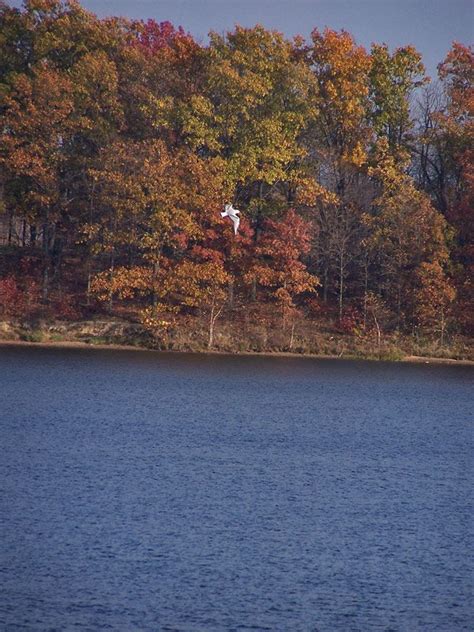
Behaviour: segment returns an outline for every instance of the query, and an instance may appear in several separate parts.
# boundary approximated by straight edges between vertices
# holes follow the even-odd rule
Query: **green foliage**
[[[373,44],[371,53],[370,88],[372,108],[371,117],[376,135],[380,138],[385,137],[388,141],[390,149],[396,154],[407,148],[412,122],[410,115],[410,98],[414,90],[425,83],[424,70],[420,54],[411,46],[399,48],[391,55],[386,45]]]
[[[25,331],[21,333],[20,334],[20,340],[28,342],[39,343],[44,341],[44,333],[40,330],[34,330],[30,331]]]

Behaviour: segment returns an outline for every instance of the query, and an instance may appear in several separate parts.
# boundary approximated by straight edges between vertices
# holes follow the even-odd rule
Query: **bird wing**
[[[230,217],[233,223],[234,227],[234,234],[237,234],[240,222],[240,218],[235,215],[230,215]]]

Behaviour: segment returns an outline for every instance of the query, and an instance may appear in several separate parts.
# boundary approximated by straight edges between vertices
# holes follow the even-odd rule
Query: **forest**
[[[19,323],[74,322],[97,319],[134,323],[142,341],[159,348],[338,352],[360,341],[374,348],[388,344],[420,349],[421,341],[435,351],[472,336],[473,198],[473,106],[474,50],[457,41],[439,64],[437,77],[428,78],[419,52],[410,44],[392,51],[382,42],[366,50],[347,31],[313,28],[310,38],[290,38],[261,26],[211,34],[205,45],[169,22],[135,21],[119,17],[100,19],[73,0],[26,0],[20,10],[0,3],[0,320]],[[238,234],[221,214],[227,202],[242,211]]]

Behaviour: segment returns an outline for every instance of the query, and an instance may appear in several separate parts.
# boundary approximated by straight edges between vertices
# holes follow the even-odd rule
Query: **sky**
[[[101,17],[113,15],[119,15],[137,19],[153,18],[159,21],[169,20],[176,26],[180,25],[200,42],[205,44],[210,29],[220,33],[233,29],[235,25],[252,26],[258,23],[269,29],[275,29],[290,37],[299,34],[308,37],[312,29],[328,27],[338,30],[343,28],[351,33],[358,43],[370,48],[372,42],[385,43],[392,49],[409,44],[414,45],[422,55],[428,74],[435,77],[437,64],[443,60],[454,40],[466,44],[472,44],[474,40],[474,0],[80,0],[83,6]],[[21,6],[21,0],[12,0],[8,3],[13,6]]]

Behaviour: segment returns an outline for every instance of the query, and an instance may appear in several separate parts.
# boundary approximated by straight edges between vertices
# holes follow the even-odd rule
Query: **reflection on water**
[[[473,614],[470,596],[469,539],[471,535],[472,443],[471,406],[472,368],[281,358],[202,356],[133,352],[0,348],[2,539],[0,610],[0,628],[8,630],[86,629],[215,631],[228,630],[413,630],[447,631],[470,629]]]

